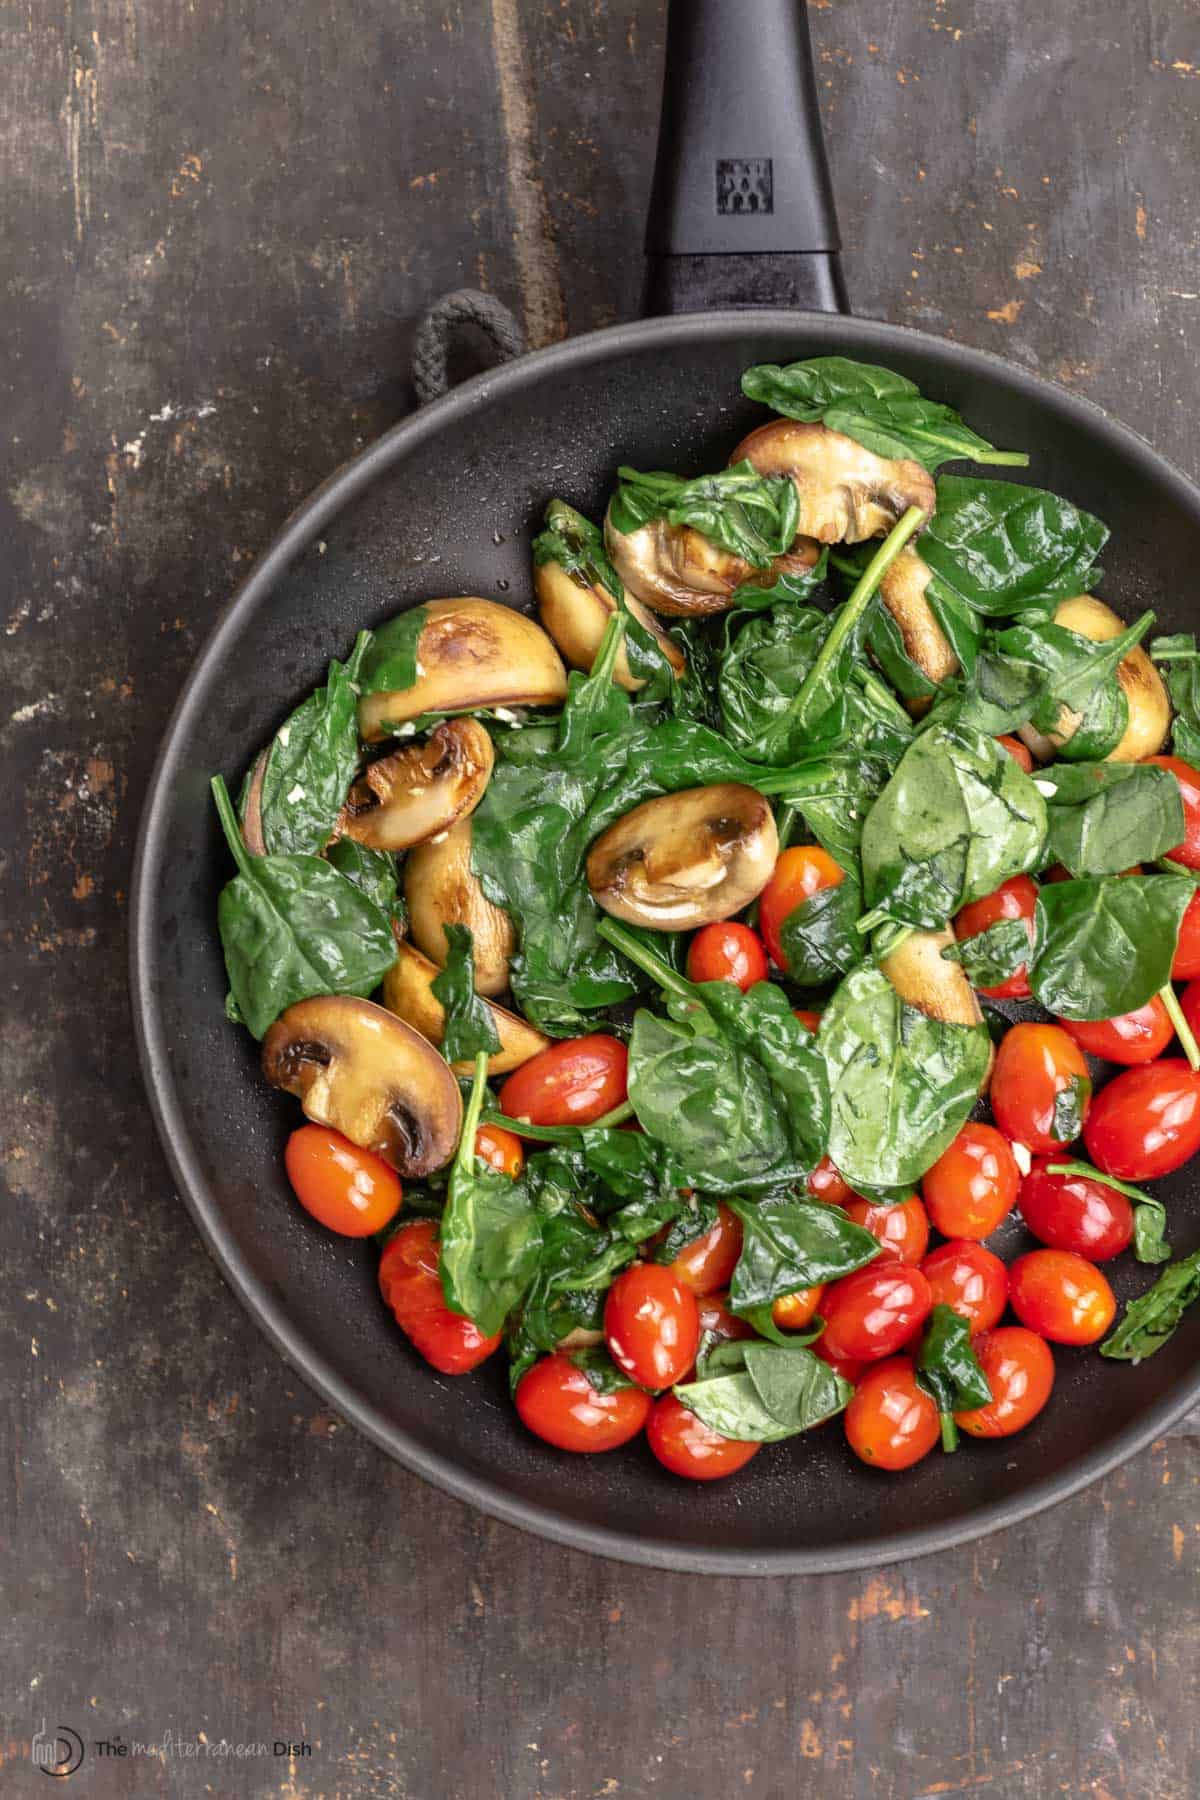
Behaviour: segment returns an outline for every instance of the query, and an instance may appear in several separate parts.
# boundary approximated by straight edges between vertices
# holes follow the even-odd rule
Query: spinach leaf
[[[926,596],[941,592],[979,612],[1004,615],[1085,592],[1108,533],[1101,522],[1064,499],[1037,488],[1005,482],[946,476],[938,478],[936,511],[921,539],[921,555],[935,575]]]
[[[1131,1012],[1146,1004],[1169,980],[1181,919],[1194,889],[1188,879],[1162,874],[1149,876],[1097,877],[1050,884],[1041,888],[1035,912],[1035,938],[1028,976],[1034,997],[1051,1012],[1068,1019],[1103,1020]]]
[[[1068,1078],[1067,1085],[1055,1094],[1052,1117],[1052,1133],[1060,1144],[1068,1145],[1081,1135],[1086,1112],[1092,1093],[1092,1084],[1089,1076],[1074,1074]]]
[[[697,1380],[674,1387],[675,1396],[713,1430],[736,1441],[775,1442],[807,1430],[844,1409],[854,1389],[810,1350],[800,1345],[784,1347],[751,1341],[726,1344],[707,1358]]]
[[[827,1065],[833,1105],[828,1154],[847,1182],[858,1192],[864,1183],[886,1187],[906,1187],[918,1180],[947,1147],[971,1111],[988,1067],[991,1045],[986,1025],[964,1026],[931,1019],[902,1000],[878,966],[855,969],[843,979],[823,1013],[818,1043]]]
[[[1195,634],[1185,632],[1157,638],[1150,644],[1150,655],[1155,664],[1161,664],[1171,702],[1176,714],[1172,729],[1172,746],[1176,754],[1192,764],[1200,760],[1200,657]]]
[[[569,1353],[569,1360],[584,1373],[593,1389],[602,1394],[610,1394],[635,1385],[632,1380],[619,1369],[603,1344],[581,1348]]]
[[[1001,985],[1027,964],[1031,949],[1031,936],[1027,921],[1020,919],[1000,919],[980,933],[947,946],[942,952],[942,959],[959,963],[973,988],[992,988]]]
[[[1053,766],[1038,774],[1039,791],[1046,792],[1048,814],[1047,859],[1062,863],[1075,877],[1117,875],[1135,863],[1155,861],[1184,841],[1184,813],[1178,782],[1169,770],[1153,765],[1133,763],[1090,763]]]
[[[654,1247],[650,1260],[665,1265],[673,1263],[681,1252],[710,1230],[718,1222],[719,1208],[717,1200],[694,1195],[684,1206],[662,1242]]]
[[[485,1336],[498,1333],[534,1278],[542,1248],[542,1220],[531,1201],[529,1185],[523,1175],[515,1179],[490,1168],[475,1155],[475,1138],[486,1089],[487,1054],[476,1057],[474,1080],[456,1156],[451,1167],[446,1204],[440,1227],[440,1274],[447,1307],[470,1319]]]
[[[431,992],[444,1008],[445,1016],[442,1054],[450,1063],[473,1060],[482,1052],[497,1054],[501,1047],[490,1009],[475,989],[472,930],[465,925],[447,923],[444,928],[448,949],[447,962],[431,984]]]
[[[769,1306],[782,1296],[837,1279],[865,1265],[880,1253],[880,1242],[838,1209],[820,1201],[768,1196],[756,1202],[734,1197],[728,1203],[743,1223],[743,1247],[729,1287],[731,1309],[738,1313]]]
[[[317,854],[327,843],[355,775],[359,754],[356,682],[371,639],[370,632],[362,632],[345,667],[335,660],[330,665],[326,683],[311,694],[276,733],[269,751],[262,782],[261,797],[262,835],[268,854]]]
[[[326,861],[391,917],[404,917],[403,904],[399,896],[395,861],[391,853],[367,848],[348,838],[339,838],[325,850]]]
[[[1000,451],[966,426],[954,408],[924,399],[915,384],[891,370],[835,356],[810,359],[785,366],[759,365],[745,371],[742,380],[743,393],[786,416],[809,422],[823,422],[829,429],[842,432],[883,458],[914,458],[931,472],[947,460],[969,459],[977,462],[1023,466],[1029,461],[1025,453]]]
[[[1021,622],[986,638],[960,704],[959,720],[992,735],[1030,723],[1045,734],[1056,730],[1064,706],[1080,721],[1060,753],[1071,761],[1103,757],[1118,744],[1128,724],[1128,705],[1116,673],[1122,660],[1147,632],[1155,615],[1148,612],[1125,631],[1108,641],[1096,642],[1049,620]]]
[[[1169,1266],[1146,1293],[1128,1304],[1121,1322],[1100,1346],[1100,1354],[1111,1359],[1137,1362],[1154,1353],[1172,1336],[1186,1312],[1200,1297],[1200,1249]]]
[[[936,1402],[941,1420],[943,1450],[950,1453],[958,1448],[958,1435],[954,1413],[987,1405],[993,1398],[990,1384],[971,1345],[969,1321],[948,1305],[939,1302],[932,1310],[917,1359],[917,1382]]]
[[[829,554],[827,547],[822,547],[815,564],[804,570],[793,570],[779,576],[769,584],[763,585],[753,582],[742,584],[733,595],[733,610],[743,612],[759,611],[781,605],[806,603],[826,578],[828,570]]]
[[[234,810],[222,778],[213,778],[212,789],[222,828],[239,873],[223,888],[218,903],[218,922],[233,1002],[250,1031],[258,1039],[290,1004],[315,995],[370,994],[396,959],[390,919],[377,904],[321,857],[302,855],[250,855],[245,848]]]
[[[1134,1221],[1135,1225],[1134,1252],[1137,1261],[1154,1264],[1167,1260],[1172,1253],[1165,1240],[1166,1212],[1163,1204],[1143,1189],[1108,1174],[1081,1160],[1073,1160],[1049,1164],[1048,1173],[1079,1176],[1115,1189],[1134,1202]]]
[[[427,608],[419,605],[409,608],[376,629],[362,661],[357,677],[359,692],[364,695],[379,692],[399,692],[415,686],[418,673],[418,643],[427,618]]]
[[[779,933],[785,960],[785,972],[801,987],[823,986],[856,965],[863,957],[863,941],[855,926],[862,910],[862,894],[856,876],[847,872],[845,879],[835,886],[824,888],[809,896],[785,918]]]
[[[674,673],[657,639],[629,608],[624,588],[608,557],[600,529],[562,499],[551,499],[545,511],[545,529],[534,537],[532,550],[535,567],[557,562],[567,575],[581,586],[607,591],[626,618],[625,650],[631,674],[645,684],[639,695],[642,701],[659,699],[674,687]]]
[[[755,568],[766,568],[775,558],[789,552],[797,534],[799,511],[798,493],[790,478],[760,476],[748,460],[714,473],[690,480],[665,472],[641,473],[624,465],[618,470],[619,486],[609,508],[614,529],[629,534],[654,519],[665,518],[670,525],[690,527]]]

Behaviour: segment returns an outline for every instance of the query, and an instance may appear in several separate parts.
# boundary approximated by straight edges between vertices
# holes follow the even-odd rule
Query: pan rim
[[[291,1369],[380,1449],[443,1492],[536,1536],[619,1561],[681,1572],[746,1576],[805,1575],[863,1570],[948,1549],[1011,1526],[1079,1492],[1142,1450],[1185,1414],[1200,1397],[1200,1361],[1184,1381],[1110,1441],[1006,1499],[982,1506],[961,1519],[833,1548],[745,1549],[686,1544],[575,1521],[544,1505],[516,1498],[487,1478],[422,1445],[361,1396],[313,1346],[250,1267],[208,1186],[184,1119],[169,1059],[156,991],[158,874],[167,849],[168,795],[188,728],[223,650],[328,521],[424,439],[555,368],[606,360],[653,345],[690,344],[740,331],[756,334],[800,329],[840,345],[923,349],[965,369],[985,369],[1009,386],[1049,401],[1127,459],[1138,461],[1200,519],[1200,487],[1131,428],[1111,418],[1098,404],[991,352],[888,322],[785,309],[744,309],[634,321],[569,339],[474,378],[393,426],[319,485],[288,517],[218,615],[195,658],[166,726],[150,775],[139,821],[130,890],[129,974],[135,1038],[150,1109],[170,1170],[206,1246],[241,1304]]]

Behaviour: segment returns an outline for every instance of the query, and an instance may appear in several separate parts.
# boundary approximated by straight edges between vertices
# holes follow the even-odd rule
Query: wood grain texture
[[[485,1521],[397,1470],[319,1406],[260,1339],[208,1262],[164,1171],[139,1088],[125,1000],[125,892],[136,817],[158,738],[199,640],[247,564],[310,486],[409,407],[406,365],[415,317],[439,291],[470,281],[515,304],[539,342],[633,314],[664,31],[659,0],[59,0],[0,0],[0,240],[5,287],[0,504],[0,745],[4,758],[0,925],[3,983],[4,1350],[0,1759],[9,1792],[43,1791],[26,1757],[42,1713],[89,1738],[309,1739],[307,1760],[89,1759],[87,1793],[376,1797],[662,1795],[1012,1800],[1188,1800],[1195,1793],[1200,1455],[1194,1423],[1072,1503],[971,1549],[866,1576],[741,1585],[635,1571],[554,1548]],[[1197,273],[1200,39],[1194,11],[1171,0],[992,0],[813,0],[812,21],[855,306],[996,350],[1092,395],[1197,474],[1192,416]]]

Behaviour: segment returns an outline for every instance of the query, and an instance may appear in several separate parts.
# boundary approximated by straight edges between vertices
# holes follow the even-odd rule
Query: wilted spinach
[[[486,1335],[498,1333],[534,1278],[542,1246],[542,1218],[531,1200],[529,1180],[523,1175],[515,1179],[491,1168],[475,1155],[475,1138],[486,1090],[487,1054],[477,1056],[474,1079],[458,1149],[451,1167],[446,1204],[440,1227],[440,1275],[447,1306],[469,1319]]]
[[[1108,533],[1102,522],[1057,495],[1025,485],[945,475],[937,480],[937,510],[921,538],[920,554],[934,573],[926,598],[943,591],[978,612],[1005,615],[1085,592]]]
[[[364,695],[379,692],[399,692],[414,686],[418,675],[418,643],[427,618],[427,607],[419,605],[407,609],[375,630],[356,677],[360,693]]]
[[[1103,763],[1053,766],[1039,773],[1040,792],[1052,787],[1047,797],[1048,831],[1046,849],[1047,859],[1063,864],[1075,877],[1115,875],[1137,863],[1155,861],[1184,841],[1184,816],[1178,781],[1168,769],[1145,763]]]
[[[1200,653],[1194,633],[1179,633],[1157,638],[1150,644],[1150,655],[1155,664],[1161,664],[1175,716],[1172,728],[1172,745],[1176,754],[1193,765],[1200,760]]]
[[[1128,724],[1128,703],[1115,674],[1120,664],[1150,628],[1154,615],[1148,612],[1116,638],[1098,643],[1049,620],[1021,622],[986,637],[960,703],[960,721],[992,735],[1029,723],[1045,734],[1056,730],[1064,706],[1080,720],[1059,754],[1069,760],[1101,759],[1117,746]]]
[[[953,1414],[987,1405],[993,1398],[991,1388],[971,1344],[970,1322],[948,1305],[941,1303],[934,1306],[924,1333],[917,1361],[917,1381],[936,1402],[941,1420],[942,1448],[952,1453],[958,1447],[958,1431]]]
[[[552,499],[545,510],[545,529],[534,537],[532,551],[535,567],[557,562],[568,576],[580,586],[606,590],[626,617],[625,653],[631,674],[645,684],[639,693],[642,701],[658,699],[671,691],[675,680],[672,668],[656,638],[629,608],[624,588],[606,553],[601,530],[562,499]]]
[[[1200,1249],[1169,1266],[1146,1293],[1127,1305],[1123,1318],[1113,1332],[1100,1344],[1100,1354],[1111,1359],[1137,1362],[1154,1353],[1173,1335],[1185,1313],[1200,1297]]]
[[[856,965],[864,955],[863,940],[856,928],[862,909],[862,894],[856,874],[848,872],[839,884],[821,889],[801,902],[783,922],[779,934],[785,957],[785,971],[799,986],[814,987],[826,984]]]
[[[799,514],[798,493],[790,477],[761,476],[747,460],[717,472],[690,480],[665,472],[641,473],[624,465],[618,471],[619,485],[610,506],[610,520],[617,531],[628,534],[655,519],[664,518],[672,525],[690,527],[755,568],[765,568],[776,558],[789,552],[797,534]]]
[[[368,848],[349,838],[339,838],[324,851],[326,860],[390,916],[404,918],[404,907],[399,895],[395,860],[390,853]]]
[[[1166,1224],[1166,1211],[1163,1203],[1140,1188],[1106,1173],[1083,1161],[1073,1160],[1067,1162],[1051,1163],[1047,1173],[1081,1177],[1115,1189],[1134,1202],[1134,1253],[1137,1261],[1154,1264],[1167,1260],[1172,1254],[1165,1238]]]
[[[806,1347],[746,1340],[718,1345],[703,1358],[694,1381],[674,1387],[675,1396],[713,1430],[736,1441],[777,1442],[807,1430],[844,1409],[853,1392],[852,1386]]]
[[[1139,1009],[1169,982],[1180,922],[1194,890],[1190,880],[1166,874],[1146,876],[1098,877],[1047,884],[1041,888],[1035,912],[1035,938],[1028,976],[1034,997],[1051,1012],[1073,1020],[1105,1020]]]
[[[496,1054],[501,1047],[490,1008],[475,988],[472,930],[463,924],[448,923],[443,927],[448,947],[447,962],[431,984],[431,991],[444,1010],[444,1032],[440,1050],[448,1062],[472,1061],[482,1053]]]
[[[766,1307],[785,1295],[833,1281],[865,1265],[880,1253],[879,1241],[840,1210],[821,1201],[771,1195],[757,1201],[734,1197],[728,1202],[743,1224],[743,1247],[729,1287],[731,1309],[739,1314]]]
[[[335,660],[330,665],[325,685],[316,689],[290,716],[271,742],[262,779],[260,806],[262,835],[268,854],[317,854],[327,844],[354,777],[359,757],[356,684],[372,638],[369,632],[361,632],[346,666]]]
[[[1032,940],[1028,922],[1023,919],[1000,919],[980,933],[947,946],[942,952],[943,959],[960,963],[972,987],[982,989],[997,987],[1009,979],[1028,963]]]

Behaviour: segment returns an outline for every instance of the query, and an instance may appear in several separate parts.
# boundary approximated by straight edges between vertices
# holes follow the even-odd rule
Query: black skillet
[[[550,494],[599,514],[617,462],[692,470],[718,466],[761,411],[738,398],[744,366],[834,352],[891,366],[962,411],[991,441],[1032,449],[1031,479],[1071,496],[1111,525],[1104,592],[1127,618],[1153,604],[1165,630],[1195,624],[1188,601],[1200,561],[1200,490],[1139,438],[1085,401],[986,354],[899,327],[845,317],[802,0],[755,0],[752,33],[739,0],[671,0],[663,128],[650,233],[649,310],[665,314],[559,345],[477,378],[403,422],[328,480],[288,522],[222,616],[183,691],[151,780],[133,886],[132,987],[145,1076],[168,1160],[205,1239],[241,1300],[290,1363],[329,1403],[405,1466],[502,1519],[591,1552],[677,1569],[748,1574],[801,1573],[861,1567],[941,1548],[1024,1518],[1085,1485],[1149,1442],[1200,1397],[1200,1320],[1140,1367],[1106,1364],[1093,1353],[1060,1352],[1054,1401],[1033,1427],[1012,1440],[930,1459],[900,1479],[874,1476],[851,1459],[836,1425],[761,1455],[744,1477],[705,1490],[666,1476],[642,1447],[596,1458],[562,1456],[524,1432],[508,1401],[500,1358],[469,1380],[440,1379],[408,1351],[375,1292],[373,1251],[325,1235],[293,1202],[282,1175],[281,1150],[295,1104],[264,1086],[251,1038],[227,1024],[214,899],[229,870],[208,795],[208,776],[219,769],[231,781],[357,631],[425,598],[468,591],[529,604],[529,532]],[[1200,1240],[1194,1173],[1163,1183],[1177,1252]],[[1122,1294],[1146,1286],[1146,1270],[1118,1274]]]

